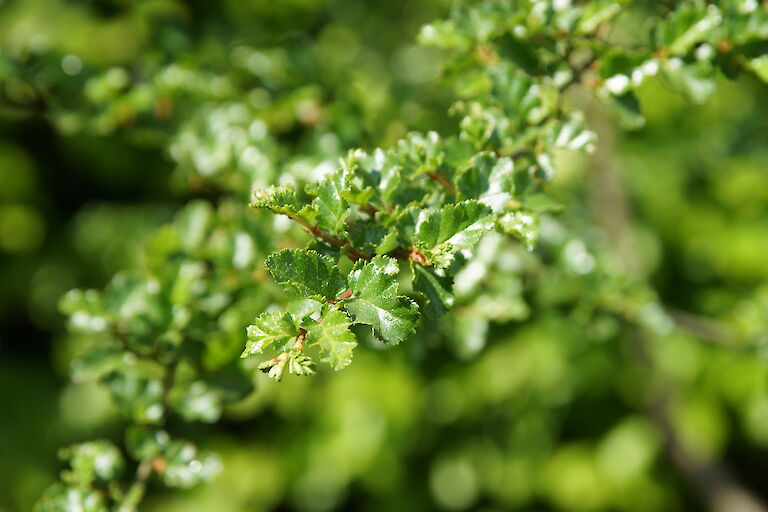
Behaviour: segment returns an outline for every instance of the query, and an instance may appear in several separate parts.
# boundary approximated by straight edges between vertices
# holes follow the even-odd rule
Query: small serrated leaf
[[[316,366],[313,360],[309,356],[298,350],[290,352],[288,359],[288,370],[290,374],[302,376],[307,376],[314,375],[316,371]]]
[[[248,339],[246,347],[241,356],[246,357],[255,354],[262,353],[264,349],[270,346],[274,346],[276,350],[282,351],[286,345],[290,345],[299,333],[299,328],[298,323],[292,315],[288,313],[263,313],[254,320],[254,324],[248,326],[247,331],[247,335]]]
[[[588,153],[594,151],[595,145],[597,138],[596,134],[586,128],[586,123],[583,115],[579,113],[575,113],[564,119],[555,121],[549,128],[548,134],[554,147],[566,149],[574,151],[582,151]]]
[[[346,283],[340,271],[331,258],[310,250],[292,249],[285,249],[272,254],[267,259],[265,264],[277,283],[288,286],[297,292],[300,296],[321,300],[332,300],[346,290]]]
[[[426,303],[424,307],[424,311],[427,316],[431,318],[437,318],[441,316],[454,305],[454,295],[452,291],[453,280],[449,276],[439,275],[432,269],[417,264],[413,265],[414,273],[414,277],[413,286],[415,291],[423,295]]]
[[[532,212],[523,210],[510,212],[501,217],[498,221],[499,226],[501,230],[519,239],[529,251],[533,249],[538,239],[539,233],[539,228],[538,215]]]
[[[460,200],[470,200],[475,199],[491,208],[495,212],[501,211],[512,198],[514,191],[514,180],[513,176],[514,166],[511,158],[499,158],[490,153],[482,153],[473,157],[470,165],[463,170],[456,178],[455,182]]]
[[[328,308],[322,315],[321,322],[306,318],[301,326],[307,331],[305,341],[305,347],[317,346],[320,350],[322,361],[329,363],[334,370],[339,370],[350,364],[353,350],[357,345],[357,340],[355,336],[349,329],[352,320],[342,311],[335,308]]]
[[[444,268],[450,265],[456,252],[470,248],[475,245],[483,234],[493,229],[494,225],[490,209],[477,201],[473,200],[460,203],[447,205],[427,216],[417,227],[414,242],[438,268]]]
[[[344,301],[344,307],[350,314],[354,322],[371,325],[376,335],[386,342],[395,343],[402,341],[415,331],[415,325],[419,315],[418,306],[407,297],[397,295],[397,286],[396,275],[399,269],[395,259],[382,256],[377,256],[367,263],[358,262],[348,276],[349,285],[354,297]]]
[[[349,204],[343,196],[343,194],[348,187],[345,187],[345,179],[343,171],[340,170],[322,180],[311,192],[317,196],[312,204],[318,213],[318,222],[320,228],[334,235],[342,235],[346,233],[346,226],[345,222],[351,211]]]
[[[709,35],[723,20],[722,13],[716,5],[711,4],[707,6],[697,3],[682,3],[667,19],[657,25],[656,34],[656,44],[660,47],[666,47],[670,55],[684,55],[699,42],[706,40]]]
[[[299,195],[294,186],[290,184],[278,186],[273,186],[267,189],[257,190],[254,193],[254,200],[249,206],[259,209],[268,209],[273,212],[286,215],[296,220],[309,224],[313,223],[318,215],[317,207],[308,200],[302,200]]]

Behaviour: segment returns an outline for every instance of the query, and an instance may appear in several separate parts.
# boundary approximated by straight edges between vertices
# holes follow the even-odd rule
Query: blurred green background
[[[768,88],[747,76],[734,83],[721,77],[717,93],[703,105],[691,105],[653,79],[639,93],[648,124],[637,132],[622,132],[613,118],[577,90],[569,100],[585,109],[600,138],[600,150],[590,158],[563,153],[551,191],[568,208],[542,224],[542,246],[532,254],[512,248],[498,264],[511,277],[502,283],[506,298],[498,319],[487,332],[474,326],[472,308],[458,309],[446,335],[426,333],[395,349],[359,347],[354,364],[342,372],[275,383],[259,374],[256,394],[230,409],[218,425],[176,425],[185,436],[221,454],[225,469],[213,484],[189,491],[153,491],[145,511],[362,510],[701,510],[714,492],[736,489],[768,502],[768,284]],[[26,512],[60,469],[55,453],[64,444],[99,437],[120,439],[123,426],[106,393],[95,384],[71,383],[67,376],[71,350],[57,306],[60,295],[74,287],[102,287],[115,272],[135,263],[145,238],[191,198],[216,199],[231,190],[241,194],[244,209],[249,188],[242,160],[209,149],[225,138],[205,116],[240,100],[258,111],[271,135],[277,146],[265,149],[265,163],[248,179],[270,182],[285,168],[299,174],[318,165],[332,165],[347,148],[388,146],[411,129],[455,133],[457,122],[446,115],[451,96],[436,84],[440,55],[415,45],[420,26],[449,12],[447,0],[302,0],[266,1],[0,0],[0,477],[0,512]],[[654,334],[641,355],[617,309],[604,306],[625,283],[650,283],[666,311],[643,311]],[[597,264],[615,284],[607,289],[591,271]],[[623,260],[623,273],[611,272],[611,259]],[[494,258],[493,245],[481,257]]]

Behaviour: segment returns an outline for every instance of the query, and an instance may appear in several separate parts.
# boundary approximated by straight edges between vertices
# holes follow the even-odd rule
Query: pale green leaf
[[[108,512],[108,509],[100,492],[86,488],[72,487],[57,483],[47,489],[35,505],[34,512]]]
[[[241,356],[246,357],[255,354],[262,353],[264,349],[270,346],[274,346],[277,351],[281,351],[292,343],[299,334],[299,327],[298,323],[292,315],[288,313],[278,313],[263,313],[255,319],[253,324],[247,327],[247,345]]]
[[[329,308],[323,312],[320,322],[308,318],[302,323],[302,327],[306,330],[305,347],[317,346],[320,350],[322,361],[329,363],[334,370],[340,370],[351,363],[353,350],[357,344],[356,336],[349,330],[352,320],[342,311],[335,308]]]

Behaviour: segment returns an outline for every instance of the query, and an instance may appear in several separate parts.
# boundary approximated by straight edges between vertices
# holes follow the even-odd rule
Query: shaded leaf
[[[454,305],[453,283],[453,279],[445,275],[439,275],[435,270],[417,264],[413,265],[414,273],[414,277],[413,286],[415,291],[423,295],[425,299],[424,313],[431,318],[437,318],[441,316]]]

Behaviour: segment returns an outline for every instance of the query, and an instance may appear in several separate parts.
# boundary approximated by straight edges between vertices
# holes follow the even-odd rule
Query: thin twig
[[[427,172],[426,175],[427,177],[443,186],[451,195],[456,195],[457,191],[454,185],[443,175],[437,172]]]

